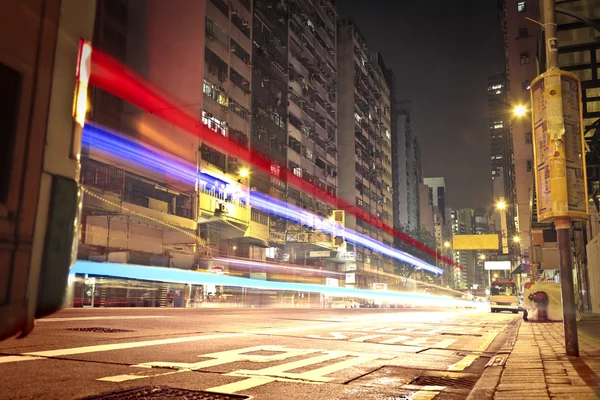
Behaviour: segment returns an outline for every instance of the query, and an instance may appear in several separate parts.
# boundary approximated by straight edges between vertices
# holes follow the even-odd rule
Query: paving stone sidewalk
[[[590,314],[585,316],[578,322],[580,357],[567,357],[564,345],[564,330],[562,322],[539,323],[521,321],[517,331],[512,350],[497,355],[488,366],[468,398],[469,400],[490,399],[498,400],[539,399],[575,399],[579,400],[600,399],[600,315]]]

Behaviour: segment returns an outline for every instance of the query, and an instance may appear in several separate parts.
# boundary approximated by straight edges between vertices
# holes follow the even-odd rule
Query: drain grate
[[[470,389],[475,385],[477,381],[477,377],[467,376],[435,375],[421,375],[423,376],[418,376],[409,383],[410,385],[425,386],[442,386],[451,388],[455,388]]]
[[[447,332],[443,332],[439,334],[441,335],[454,336],[463,336],[478,337],[482,337],[482,335],[480,334],[462,333],[455,333]]]
[[[88,327],[86,328],[68,328],[65,330],[78,331],[84,332],[105,333],[116,333],[129,332],[133,332],[135,331],[129,330],[112,328],[94,327]]]
[[[248,399],[251,397],[242,395],[226,394],[176,388],[165,386],[145,386],[102,394],[81,399],[79,400],[138,400],[151,399],[156,400],[160,399],[179,400],[233,400]]]

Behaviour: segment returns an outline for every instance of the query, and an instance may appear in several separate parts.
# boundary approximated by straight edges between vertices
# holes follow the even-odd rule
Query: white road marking
[[[442,349],[446,348],[457,341],[457,339],[445,339],[439,340],[435,338],[427,337],[422,337],[418,338],[415,338],[411,340],[402,343],[402,344],[411,346],[428,347],[433,348]]]
[[[125,375],[120,375],[109,377],[101,378],[96,380],[118,383],[126,381],[145,378],[149,377],[150,376],[139,375],[123,374]]]
[[[393,344],[410,340],[411,338],[407,336],[397,336],[380,342],[378,343],[383,344]]]
[[[389,336],[390,335],[380,334],[376,334],[372,335],[369,335],[356,338],[352,339],[349,340],[352,342],[363,342],[367,340],[383,337]]]
[[[447,371],[462,371],[468,367],[476,360],[480,357],[478,356],[480,355],[472,354],[466,356],[462,359],[456,363],[449,366]],[[478,346],[475,352],[480,353],[485,351],[496,337],[501,331],[493,331],[485,337],[484,341]]]
[[[26,361],[42,359],[41,357],[28,356],[24,356],[18,355],[16,356],[0,356],[0,364],[3,363],[8,363],[22,361]]]
[[[232,394],[240,391],[245,390],[280,380],[276,378],[264,377],[254,377],[239,381],[207,389],[206,391],[212,392],[225,393]]]
[[[48,318],[38,319],[35,321],[36,323],[41,322],[58,322],[75,321],[98,320],[111,320],[134,319],[147,319],[168,318],[172,318],[172,316],[98,316],[94,317],[82,317]]]
[[[310,355],[310,357],[283,364],[256,370],[237,370],[223,375],[247,378],[240,381],[208,389],[210,391],[232,393],[277,381],[288,382],[298,382],[318,384],[328,382],[335,378],[325,376],[351,367],[378,359],[390,359],[394,356],[341,351],[330,351],[319,349],[299,349],[268,345],[266,346],[257,346],[199,355],[198,357],[213,359],[194,363],[150,362],[131,366],[144,368],[153,367],[176,368],[176,371],[153,375],[131,374],[104,377],[96,380],[119,383],[130,380],[191,371],[209,367],[243,361],[266,363],[294,358],[305,355]],[[299,373],[288,372],[301,368],[341,359],[341,361],[315,369]],[[251,354],[257,352],[268,352],[274,354]]]
[[[39,357],[57,357],[106,351],[127,349],[134,348],[152,346],[167,344],[184,343],[188,342],[227,338],[241,336],[246,336],[249,334],[243,334],[233,333],[231,334],[203,335],[174,338],[122,343],[88,346],[79,347],[35,352],[23,353],[23,355]],[[23,360],[15,360],[18,361],[25,361]]]
[[[343,334],[339,332],[332,332],[328,334],[331,336],[313,335],[307,335],[308,338],[321,339],[338,340],[347,339],[348,337]]]
[[[324,329],[334,326],[338,327],[342,325],[355,325],[359,322],[354,321],[345,323],[334,323],[312,326],[302,326],[296,327],[265,330],[259,330],[236,333],[229,333],[209,335],[199,335],[176,338],[162,339],[143,341],[89,346],[22,353],[20,356],[0,357],[0,362],[4,363],[34,360],[40,359],[46,357],[57,357],[88,353],[109,351],[168,344],[173,344],[236,337],[250,336],[256,334],[272,334],[314,329]]]

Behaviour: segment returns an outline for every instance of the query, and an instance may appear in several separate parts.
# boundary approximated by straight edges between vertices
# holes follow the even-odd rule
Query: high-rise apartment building
[[[394,117],[396,122],[392,132],[393,170],[394,216],[394,227],[401,230],[406,229],[410,231],[415,231],[421,226],[420,219],[420,196],[419,186],[421,182],[421,171],[420,150],[417,133],[411,117],[410,108],[410,103],[396,100],[393,110]]]
[[[97,150],[92,140],[92,146],[82,148],[81,183],[87,191],[83,203],[79,252],[80,258],[122,261],[140,264],[192,268],[199,250],[198,223],[201,217],[196,206],[198,200],[194,182],[183,182],[141,165],[133,158],[119,157]],[[177,97],[179,109],[200,119],[203,105],[203,82],[206,3],[202,1],[184,0],[176,8],[157,0],[137,2],[121,0],[101,0],[97,2],[93,45],[127,66],[155,88]],[[188,161],[193,169],[199,156],[200,141],[197,136],[179,129],[149,112],[142,110],[103,90],[92,88],[89,94],[91,106],[87,119],[131,141],[153,145]]]
[[[472,283],[480,288],[488,285],[487,279],[487,275],[484,268],[485,261],[488,259],[488,252],[484,250],[479,250],[474,253],[474,262],[475,260],[474,273],[472,279]],[[487,234],[489,228],[488,217],[488,213],[484,208],[478,207],[473,212],[473,234]]]
[[[338,164],[345,166],[339,169],[339,187],[338,196],[347,203],[353,204],[386,223],[392,225],[393,210],[392,199],[393,184],[391,174],[392,168],[390,91],[376,56],[371,56],[365,41],[354,22],[345,20],[338,23],[337,50],[338,66]],[[388,273],[394,273],[394,264],[391,259],[382,256],[357,244],[357,286],[362,287],[372,287],[372,283],[382,283],[391,282],[389,277],[378,275],[379,270]],[[379,229],[349,215],[346,220],[347,226],[386,244],[393,245],[393,237]]]
[[[231,256],[264,259],[269,237],[268,215],[250,210],[248,168],[225,149],[214,148],[204,135],[208,130],[228,138],[242,148],[250,147],[252,108],[252,4],[249,0],[209,1],[183,0],[176,7],[159,0],[139,2],[124,0],[100,0],[97,7],[94,45],[124,64],[144,79],[149,88],[168,94],[176,103],[174,111],[186,113],[199,120],[202,127],[197,133],[183,131],[155,114],[167,115],[169,110],[156,113],[140,109],[98,88],[92,90],[90,120],[131,141],[160,148],[171,156],[185,159],[199,174],[198,182],[183,182],[162,172],[144,167],[134,159],[122,159],[97,151],[93,144],[83,152],[81,180],[86,188],[105,201],[88,195],[84,202],[80,257],[96,259],[100,257],[145,265],[160,265],[181,268],[212,268],[216,256]]]
[[[508,88],[509,103],[507,107],[511,112],[514,107],[521,105],[526,109],[530,109],[529,90],[531,82],[537,74],[536,56],[538,44],[537,34],[538,26],[530,20],[538,21],[540,8],[538,0],[505,0],[501,2],[501,22],[504,34],[507,74],[509,83]],[[533,182],[533,160],[531,115],[528,111],[524,117],[510,116],[510,127],[513,144],[513,161],[515,177],[515,192],[517,217],[515,227],[518,232],[521,254],[525,258],[529,258],[530,254],[531,219],[530,206],[531,199],[530,195]]]
[[[289,15],[287,47],[283,49],[287,54],[286,63],[282,66],[289,71],[286,100],[287,135],[287,168],[297,175],[331,196],[336,196],[338,191],[337,117],[337,97],[336,15],[333,1],[299,0],[289,3]],[[327,240],[323,232],[307,230],[295,223],[287,223],[285,249],[283,253],[285,258],[302,264],[322,267],[328,269],[337,269],[339,264],[335,264],[334,257],[315,257],[310,255],[318,254]],[[322,217],[331,216],[332,206],[325,203],[316,191],[307,192],[288,184],[287,191],[287,201]],[[285,2],[274,1],[265,3],[276,8]],[[276,224],[271,224],[272,230]]]
[[[251,127],[252,93],[254,81],[251,56],[252,52],[252,3],[248,0],[234,0],[227,2],[220,0],[206,0],[206,6],[203,91],[204,95],[201,116],[203,125],[217,133],[227,137],[244,148],[248,148],[250,143]],[[199,187],[199,234],[206,244],[201,254],[205,255],[207,267],[211,266],[213,257],[221,255],[239,256],[255,259],[265,259],[264,251],[268,238],[268,224],[262,214],[257,217],[255,209],[251,211],[247,203],[236,201],[227,201],[225,192],[219,194],[218,185],[213,186],[210,181],[201,180]],[[200,145],[199,171],[209,174],[229,185],[248,185],[247,166],[231,155],[221,149],[216,149],[205,142]]]
[[[454,269],[454,280],[456,288],[465,289],[471,289],[474,282],[476,265],[476,252],[471,250],[458,250],[453,252],[453,262],[461,267]],[[474,210],[469,208],[451,210],[450,216],[452,225],[452,235],[469,235],[475,233],[474,226]]]
[[[432,236],[435,236],[435,215],[436,213],[434,204],[433,195],[431,188],[425,183],[421,183],[419,186],[419,198],[420,202],[419,207],[420,218],[419,219],[421,224],[419,228],[419,232],[423,231],[427,233]]]
[[[516,262],[518,257],[518,246],[515,247],[514,238],[517,233],[516,228],[516,203],[515,180],[513,160],[513,144],[510,125],[510,103],[508,93],[508,82],[506,73],[501,73],[488,76],[487,81],[489,129],[490,131],[491,167],[495,221],[495,230],[502,233],[503,252],[510,253],[512,259]]]

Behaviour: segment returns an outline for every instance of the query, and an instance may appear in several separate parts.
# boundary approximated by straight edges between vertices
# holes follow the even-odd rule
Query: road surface
[[[518,316],[513,314],[494,314],[484,310],[355,309],[148,309],[68,309],[36,322],[36,329],[26,339],[11,339],[0,343],[0,397],[10,399],[78,399],[126,389],[159,386],[166,392],[175,388],[231,394],[228,398],[284,399],[465,399],[495,352],[502,347]],[[130,392],[130,398],[142,398],[139,393]]]

